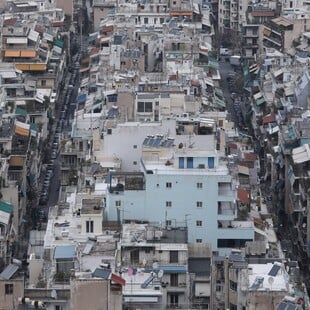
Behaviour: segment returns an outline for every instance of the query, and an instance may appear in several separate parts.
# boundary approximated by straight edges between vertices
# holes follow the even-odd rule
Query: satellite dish
[[[57,299],[57,293],[55,289],[54,288],[51,292],[51,298],[56,299]]]
[[[157,275],[160,280],[162,278],[164,273],[163,270],[159,270],[158,275]]]
[[[158,269],[158,262],[154,262],[152,266],[154,270],[155,269]]]

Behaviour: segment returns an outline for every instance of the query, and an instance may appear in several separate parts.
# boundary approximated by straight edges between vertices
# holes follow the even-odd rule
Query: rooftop
[[[265,264],[248,264],[248,276],[249,290],[266,291],[288,291],[289,287],[288,286],[288,276],[281,263],[269,263]]]
[[[172,229],[164,229],[160,227],[153,226],[149,224],[137,224],[133,222],[129,224],[123,224],[122,238],[121,240],[122,246],[134,246],[143,247],[148,246],[157,248],[161,250],[187,250],[187,231],[185,227],[176,228]]]

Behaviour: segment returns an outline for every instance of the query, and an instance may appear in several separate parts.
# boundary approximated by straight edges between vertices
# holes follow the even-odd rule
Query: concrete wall
[[[0,283],[0,309],[3,310],[9,310],[16,309],[18,304],[18,298],[23,297],[24,295],[24,280],[22,279],[16,279],[14,280],[1,280]],[[11,284],[13,285],[13,289],[12,294],[6,294],[5,287],[5,285],[9,285]]]
[[[57,8],[61,8],[64,12],[67,15],[71,15],[72,17],[73,13],[73,0],[56,0],[56,6]]]
[[[102,234],[102,223],[103,217],[102,219],[102,214],[95,214],[97,215],[91,214],[81,214],[81,234],[100,235]],[[94,230],[92,233],[87,233],[86,230],[86,221],[92,221],[94,222],[93,226]]]
[[[78,310],[92,309],[93,310],[117,310],[122,309],[122,295],[115,292],[110,292],[110,286],[109,282],[103,279],[87,279],[81,280],[78,279],[71,281],[71,309]]]
[[[229,182],[232,178],[228,175],[197,175],[171,174],[165,175],[153,174],[146,174],[146,190],[140,191],[128,191],[118,194],[107,194],[107,211],[109,220],[117,220],[117,211],[115,207],[115,201],[121,201],[120,214],[120,218],[131,219],[150,220],[153,222],[158,222],[165,223],[166,220],[170,220],[172,224],[185,225],[185,215],[190,214],[188,218],[189,238],[189,242],[195,242],[200,238],[205,243],[211,243],[213,252],[217,250],[217,238],[230,239],[253,239],[254,235],[253,228],[218,228],[217,217],[218,219],[218,201],[229,201],[233,203],[235,196],[221,196],[218,192],[218,182]],[[172,182],[172,188],[166,188],[166,182]],[[166,207],[166,201],[171,201],[172,207]],[[203,188],[197,188],[197,183],[203,183]],[[197,201],[202,201],[202,207],[197,207]],[[198,226],[196,221],[202,221],[202,225]],[[222,249],[223,252],[229,252],[229,249]]]

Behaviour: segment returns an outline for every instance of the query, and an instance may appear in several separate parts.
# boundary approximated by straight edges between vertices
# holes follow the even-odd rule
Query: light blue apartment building
[[[187,226],[189,242],[204,243],[210,243],[213,251],[217,251],[220,256],[230,252],[230,248],[236,248],[244,246],[245,242],[254,240],[254,226],[252,221],[237,221],[236,192],[234,182],[226,165],[220,161],[220,156],[211,144],[202,149],[192,148],[185,148],[182,144],[175,146],[172,138],[165,139],[161,136],[153,136],[145,138],[143,145],[141,164],[141,172],[111,172],[108,179],[108,188],[106,200],[106,215],[108,220],[118,220],[122,222],[130,220],[136,220],[154,222],[158,222],[170,229],[181,229]]]

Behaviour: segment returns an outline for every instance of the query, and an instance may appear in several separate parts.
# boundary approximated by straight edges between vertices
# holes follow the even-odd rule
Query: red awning
[[[111,275],[111,281],[113,281],[123,286],[126,284],[126,281],[122,278],[121,277],[116,275],[113,273]]]

